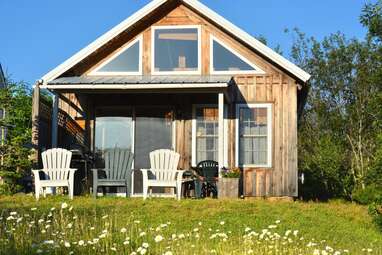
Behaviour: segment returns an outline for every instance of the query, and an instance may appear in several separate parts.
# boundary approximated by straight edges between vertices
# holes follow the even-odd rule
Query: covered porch
[[[108,149],[115,148],[129,149],[134,155],[133,167],[134,171],[132,196],[140,196],[142,192],[142,178],[139,169],[150,168],[149,152],[159,149],[169,149],[178,152],[180,156],[179,169],[188,170],[202,160],[216,160],[219,164],[219,169],[228,165],[228,122],[230,118],[229,109],[233,109],[231,95],[231,91],[234,80],[229,76],[193,76],[189,77],[173,76],[137,76],[133,77],[65,77],[54,80],[45,85],[41,85],[38,89],[47,89],[54,93],[51,135],[52,147],[60,147],[70,149],[81,147],[92,157],[92,167],[102,167],[103,161],[103,152]],[[83,145],[73,144],[75,140],[63,138],[59,133],[60,112],[65,112],[82,130],[84,138]],[[89,176],[89,165],[87,171],[82,175]],[[91,178],[87,177],[85,181],[89,182]]]

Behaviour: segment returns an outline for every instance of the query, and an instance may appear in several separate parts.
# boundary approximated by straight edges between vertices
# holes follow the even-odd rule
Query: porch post
[[[57,148],[58,144],[58,110],[59,104],[58,106],[59,101],[59,97],[58,94],[55,93],[53,97],[53,101],[52,106],[53,107],[52,112],[52,129],[51,127],[52,132],[51,134],[52,148]]]
[[[39,128],[40,98],[40,85],[37,81],[33,89],[32,104],[32,143],[33,149],[32,147],[33,152],[32,159],[35,163],[38,163],[38,153],[40,153],[39,149]]]
[[[220,171],[221,169],[224,165],[224,95],[223,93],[219,93],[218,96],[218,156],[219,174],[219,178],[221,174]]]

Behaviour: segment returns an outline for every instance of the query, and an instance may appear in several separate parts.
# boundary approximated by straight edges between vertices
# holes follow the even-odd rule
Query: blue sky
[[[146,4],[150,0],[67,0],[63,1],[41,0],[0,0],[0,62],[5,70],[14,80],[23,80],[31,84],[52,69]],[[284,29],[297,27],[308,35],[321,39],[326,35],[335,32],[340,31],[351,37],[363,38],[366,31],[359,23],[359,17],[361,9],[367,1],[362,0],[207,0],[202,0],[202,2],[254,36],[262,35],[266,37],[270,46],[280,44],[284,52],[288,52],[293,39],[284,33]]]

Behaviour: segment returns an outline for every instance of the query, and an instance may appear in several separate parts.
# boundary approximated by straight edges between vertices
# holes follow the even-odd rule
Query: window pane
[[[123,51],[123,52],[110,62],[98,70],[97,72],[139,72],[139,59],[140,41],[138,41],[132,45]]]
[[[254,71],[255,69],[229,50],[220,44],[216,41],[213,41],[213,65],[214,71]]]
[[[132,149],[132,116],[131,111],[122,111],[118,112],[118,109],[103,110],[98,112],[96,117],[95,138],[95,146],[97,152],[101,152],[107,149],[119,148],[126,149]]]
[[[190,28],[188,29],[155,29],[155,59],[154,61],[155,65],[155,71],[198,71],[198,29],[194,28]]]
[[[218,139],[218,109],[210,107],[208,108],[200,107],[196,109],[196,163],[206,160],[212,160],[217,161]]]
[[[268,154],[268,129],[267,108],[240,108],[239,113],[239,165],[263,165],[267,164]]]

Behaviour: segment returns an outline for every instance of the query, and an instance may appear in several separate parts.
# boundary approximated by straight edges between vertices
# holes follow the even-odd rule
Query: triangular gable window
[[[211,54],[212,52],[211,59],[212,59],[211,64],[211,73],[220,74],[239,74],[243,73],[250,74],[262,74],[265,72],[234,50],[229,47],[219,40],[213,37],[211,39]]]
[[[142,43],[141,36],[125,46],[106,61],[103,63],[93,71],[92,70],[91,75],[141,75],[142,51],[141,52]]]

